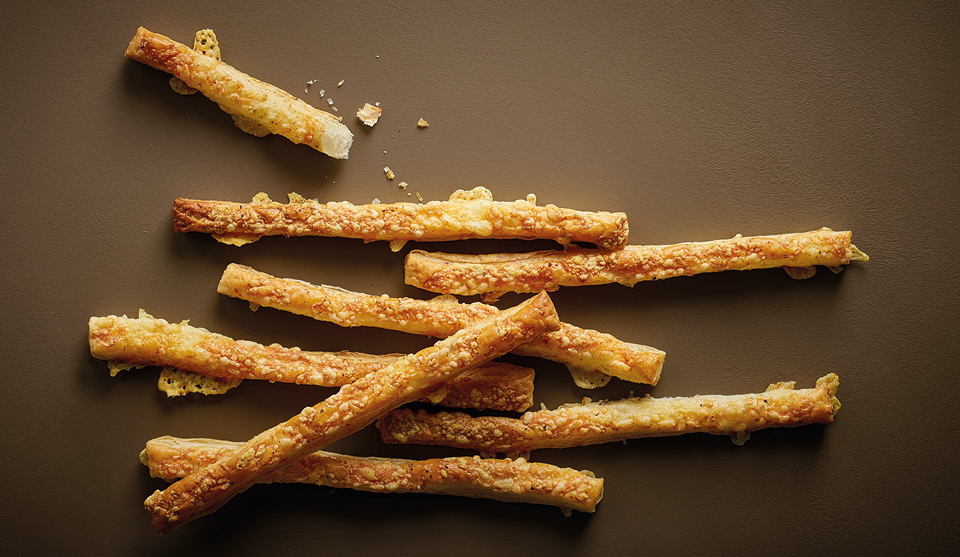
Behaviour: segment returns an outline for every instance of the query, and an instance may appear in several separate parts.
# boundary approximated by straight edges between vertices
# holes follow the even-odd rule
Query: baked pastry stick
[[[530,503],[557,506],[567,513],[571,510],[593,513],[603,494],[603,479],[588,471],[580,471],[522,459],[482,459],[477,456],[441,458],[421,460],[351,456],[321,451],[308,455],[287,467],[261,479],[259,483],[303,483],[381,493],[421,493],[486,498],[507,502]],[[240,443],[208,439],[183,439],[171,437],[161,437],[148,441],[140,457],[141,462],[149,468],[151,477],[172,481],[190,474],[207,466],[238,448]]]
[[[525,302],[466,328],[428,348],[399,359],[392,365],[359,378],[315,406],[307,407],[287,421],[263,432],[204,468],[197,470],[161,491],[157,491],[146,499],[144,504],[157,531],[165,533],[194,519],[210,513],[261,479],[366,426],[396,407],[418,399],[468,368],[486,362],[545,332],[559,327],[559,319],[547,293],[540,293]]]
[[[397,410],[377,422],[384,442],[438,445],[476,450],[485,454],[501,453],[522,454],[535,449],[572,447],[647,437],[669,436],[699,432],[731,436],[736,444],[744,443],[752,431],[772,427],[785,427],[819,423],[831,423],[840,406],[836,393],[839,383],[837,375],[831,373],[819,379],[815,388],[795,390],[793,382],[771,384],[763,394],[717,395],[669,398],[634,398],[616,401],[564,405],[554,410],[527,412],[517,419],[491,416],[472,417],[461,413],[432,414],[424,411]]]
[[[316,286],[300,280],[280,278],[237,264],[229,264],[218,285],[218,293],[248,301],[256,307],[263,306],[295,313],[347,327],[364,326],[382,328],[435,337],[446,337],[472,323],[495,314],[499,311],[496,307],[480,303],[464,304],[447,295],[428,300],[380,296],[358,293],[331,286]],[[569,368],[580,387],[589,388],[605,384],[611,376],[637,383],[657,384],[665,357],[664,351],[642,345],[624,342],[611,335],[562,323],[558,331],[547,333],[512,351],[516,354],[539,357],[562,363]]]
[[[179,79],[188,87],[199,91],[237,119],[241,127],[249,127],[245,122],[253,121],[261,125],[267,132],[280,135],[294,142],[307,145],[334,158],[346,159],[354,136],[339,118],[318,109],[274,86],[254,78],[219,60],[171,39],[140,27],[124,53],[126,57],[171,74]]]
[[[851,231],[834,232],[826,227],[816,231],[771,236],[735,237],[731,239],[659,246],[628,246],[618,252],[576,248],[559,251],[544,251],[512,254],[460,255],[412,250],[405,259],[405,283],[430,291],[460,295],[484,295],[485,299],[493,299],[505,292],[537,292],[541,290],[553,291],[562,286],[578,286],[617,283],[632,287],[636,282],[712,272],[784,267],[797,279],[812,276],[812,266],[822,265],[834,268],[856,260],[867,261],[869,257],[851,244]],[[796,268],[810,268],[803,273]]]
[[[90,355],[110,362],[111,373],[115,375],[119,370],[145,366],[165,366],[219,380],[230,387],[235,386],[243,379],[255,379],[330,387],[340,387],[370,372],[385,368],[396,361],[402,354],[375,355],[351,352],[317,352],[283,347],[277,344],[268,346],[245,340],[237,340],[185,323],[172,323],[152,317],[141,310],[139,318],[110,316],[89,318],[89,335]],[[521,411],[530,407],[533,401],[534,373],[532,369],[501,362],[489,362],[466,370],[446,384],[425,395],[421,401],[440,405],[481,410]],[[162,375],[158,386],[170,395],[169,377]],[[204,394],[225,392],[204,385]]]
[[[263,193],[257,195],[250,204],[177,198],[174,202],[173,221],[175,232],[208,232],[221,242],[240,245],[254,241],[265,235],[346,237],[371,241],[383,240],[391,242],[391,249],[397,251],[408,241],[442,241],[483,238],[492,239],[550,239],[565,245],[571,241],[592,243],[602,248],[612,249],[624,246],[629,232],[625,213],[589,212],[560,208],[554,205],[537,206],[534,196],[511,202],[495,202],[489,189],[478,187],[470,191],[456,190],[447,201],[431,201],[423,204],[404,202],[399,203],[355,205],[348,202],[323,203],[291,193],[289,203],[273,202]]]

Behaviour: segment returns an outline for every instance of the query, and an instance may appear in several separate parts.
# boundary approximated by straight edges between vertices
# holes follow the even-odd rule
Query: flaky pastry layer
[[[90,318],[88,334],[91,356],[125,366],[166,366],[222,380],[234,382],[245,379],[253,379],[330,387],[339,387],[373,371],[384,368],[396,361],[402,354],[375,355],[352,352],[317,352],[283,347],[277,344],[268,346],[245,340],[237,340],[185,323],[172,323],[152,317],[141,310],[139,318],[111,316]],[[491,362],[467,370],[436,390],[426,395],[422,400],[440,405],[464,408],[521,411],[532,406],[534,373],[532,369],[505,363]]]
[[[559,328],[559,320],[551,300],[545,292],[520,304],[464,329],[428,348],[401,358],[386,368],[372,372],[343,387],[325,400],[302,411],[287,421],[263,432],[210,464],[148,497],[144,503],[156,530],[165,533],[194,519],[213,512],[231,498],[267,476],[368,425],[394,408],[418,399],[468,368],[484,363],[545,332]]]
[[[869,260],[868,256],[851,244],[851,231],[834,232],[826,227],[816,231],[769,236],[737,237],[721,240],[660,246],[629,246],[617,251],[571,248],[561,251],[472,255],[452,254],[414,250],[407,255],[405,262],[405,283],[430,291],[458,295],[483,295],[492,300],[504,292],[526,292],[553,291],[562,286],[578,286],[614,283],[632,286],[637,282],[729,270],[747,270],[778,267],[796,268],[823,265],[833,268],[857,260]],[[791,273],[796,278],[804,278],[800,273]]]
[[[508,202],[495,202],[489,189],[478,187],[470,191],[456,190],[447,201],[431,201],[423,204],[404,202],[400,203],[355,205],[346,201],[325,203],[291,194],[289,203],[274,202],[261,193],[250,203],[199,200],[176,198],[173,209],[174,229],[179,232],[201,232],[213,234],[219,241],[241,245],[268,235],[345,237],[373,241],[390,241],[392,249],[399,250],[406,241],[441,241],[482,238],[497,239],[550,239],[565,245],[572,241],[593,243],[600,247],[610,249],[624,246],[629,232],[625,213],[588,212],[560,208],[554,205],[538,206],[533,198]]]
[[[432,413],[402,409],[389,414],[376,423],[385,442],[437,445],[470,449],[485,453],[523,454],[535,449],[572,447],[647,437],[669,436],[699,432],[730,436],[739,444],[745,442],[751,432],[764,428],[797,426],[815,423],[831,423],[841,404],[836,397],[839,380],[836,374],[828,374],[817,381],[815,388],[795,390],[793,382],[772,384],[764,393],[739,395],[716,395],[668,398],[636,398],[614,401],[565,405],[553,410],[527,412],[517,419],[491,416],[472,417],[461,413]]]
[[[217,59],[164,36],[140,27],[124,53],[126,57],[174,75],[190,88],[197,90],[216,103],[226,112],[257,122],[270,133],[281,135],[295,143],[304,144],[335,158],[347,158],[354,134],[336,117],[318,109],[274,86],[252,77]]]
[[[496,307],[480,303],[462,304],[452,297],[438,297],[431,300],[417,300],[409,298],[395,298],[358,293],[335,287],[314,285],[300,280],[279,278],[242,265],[230,264],[225,270],[218,285],[218,293],[245,300],[255,305],[278,309],[334,323],[344,327],[367,326],[443,338],[479,320],[494,315],[499,311]],[[535,356],[562,363],[575,372],[599,373],[638,383],[657,384],[665,357],[664,351],[642,345],[624,342],[611,335],[562,323],[558,331],[549,332],[514,350],[515,354]],[[582,382],[577,382],[582,387],[595,386]]]
[[[593,512],[603,493],[603,480],[592,473],[519,459],[482,459],[478,457],[457,457],[420,460],[351,456],[318,451],[269,476],[262,478],[261,483],[300,483],[381,493],[423,493],[484,498],[508,502],[529,503],[557,506],[566,511]],[[186,476],[215,462],[238,448],[241,444],[222,440],[161,437],[148,441],[140,459],[149,468],[151,476],[170,481]]]

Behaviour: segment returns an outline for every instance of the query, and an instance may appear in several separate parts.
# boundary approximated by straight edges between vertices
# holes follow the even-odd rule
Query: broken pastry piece
[[[731,270],[747,270],[780,267],[786,268],[794,278],[805,278],[813,272],[800,273],[797,269],[823,265],[835,270],[852,261],[868,261],[869,257],[851,244],[851,231],[837,232],[823,228],[815,231],[771,236],[736,237],[724,240],[657,246],[628,246],[618,251],[571,248],[565,250],[507,254],[465,255],[411,251],[405,261],[405,283],[430,291],[458,295],[483,295],[486,300],[494,299],[504,292],[521,292],[556,291],[559,287],[618,283],[632,287],[636,282]]]
[[[402,354],[373,355],[351,352],[315,352],[283,347],[277,344],[266,346],[246,340],[237,340],[185,323],[172,323],[152,317],[142,310],[138,319],[121,316],[91,317],[89,321],[89,343],[92,356],[108,361],[112,376],[122,369],[147,366],[163,366],[158,387],[172,397],[192,392],[220,394],[236,386],[245,378],[329,387],[339,387],[369,373],[386,367],[395,362]],[[533,369],[497,362],[490,362],[467,370],[449,382],[424,396],[420,401],[445,406],[482,410],[523,411],[532,405],[534,382]]]
[[[528,503],[558,506],[566,513],[570,511],[593,512],[603,493],[603,479],[588,471],[580,471],[521,459],[482,459],[478,457],[456,457],[419,460],[351,456],[321,451],[308,455],[288,467],[262,479],[260,483],[302,483],[380,493],[420,493],[485,498],[507,502]],[[240,443],[209,439],[184,439],[167,436],[149,440],[139,458],[149,469],[151,477],[172,481],[190,474],[218,460],[239,447]]]
[[[401,358],[386,368],[372,372],[343,387],[325,400],[306,408],[285,422],[265,431],[201,469],[195,471],[161,491],[157,491],[146,499],[144,504],[157,531],[165,534],[194,519],[213,512],[234,496],[266,477],[339,439],[358,431],[395,408],[418,399],[469,368],[491,360],[544,333],[559,328],[559,319],[547,293],[541,293],[520,304],[464,329],[428,348]]]
[[[647,397],[594,403],[568,404],[555,409],[527,412],[517,419],[491,416],[472,417],[461,413],[432,413],[402,409],[389,414],[376,423],[385,442],[436,445],[475,450],[482,453],[524,454],[534,449],[572,447],[647,437],[668,436],[699,432],[731,436],[736,444],[744,443],[752,431],[773,427],[787,427],[818,423],[830,424],[841,405],[835,396],[840,382],[836,374],[829,374],[817,380],[815,388],[795,390],[793,382],[771,384],[765,392],[757,394],[656,398]]]
[[[512,202],[495,202],[489,189],[478,187],[470,191],[456,190],[447,201],[431,201],[425,204],[405,203],[356,205],[346,202],[321,203],[292,193],[290,203],[273,202],[264,194],[258,194],[251,203],[199,200],[176,198],[173,209],[173,224],[176,232],[201,232],[213,234],[220,241],[237,245],[254,241],[265,235],[346,237],[368,241],[390,241],[392,250],[397,251],[408,241],[444,241],[479,238],[498,239],[551,239],[563,244],[571,242],[589,242],[604,248],[616,248],[625,244],[628,231],[626,215],[622,213],[590,212],[559,208],[553,205],[537,206],[533,196]]]
[[[465,304],[448,295],[427,300],[381,296],[358,293],[331,286],[315,285],[300,280],[276,277],[242,265],[230,264],[225,270],[218,285],[218,293],[248,301],[254,305],[278,309],[347,327],[362,326],[382,328],[441,338],[498,312],[498,308],[480,303]],[[539,357],[565,364],[581,388],[601,387],[613,376],[631,382],[657,384],[665,358],[665,352],[651,347],[622,341],[611,335],[562,323],[558,331],[547,333],[514,350],[515,354]]]
[[[197,90],[213,101],[233,117],[238,127],[255,135],[278,134],[294,142],[307,145],[334,158],[346,159],[353,140],[352,132],[336,117],[316,108],[280,89],[243,73],[219,59],[219,49],[212,31],[206,30],[199,32],[193,49],[164,36],[140,27],[126,50],[124,56],[171,74],[184,85],[170,84],[180,93],[189,94],[190,90]]]
[[[357,111],[357,116],[363,124],[372,127],[376,124],[382,114],[382,110],[377,106],[372,105],[366,102],[363,107]]]

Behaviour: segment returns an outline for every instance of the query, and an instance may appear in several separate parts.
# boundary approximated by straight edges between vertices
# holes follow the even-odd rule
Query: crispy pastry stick
[[[484,294],[486,299],[494,299],[504,292],[537,292],[541,290],[553,291],[562,286],[576,286],[618,283],[631,287],[637,282],[686,275],[733,270],[746,270],[777,267],[793,268],[820,265],[835,267],[857,260],[869,260],[868,256],[852,245],[850,231],[834,232],[826,227],[816,231],[773,236],[735,237],[731,239],[663,246],[628,246],[618,252],[573,248],[562,251],[543,251],[515,254],[460,255],[413,250],[407,255],[405,263],[405,283],[430,291],[462,295]],[[796,273],[791,273],[796,278],[806,278]]]
[[[331,443],[361,429],[400,405],[416,400],[470,367],[486,362],[545,332],[559,328],[559,321],[551,300],[546,293],[541,293],[521,304],[475,324],[417,353],[399,359],[389,367],[370,373],[343,387],[335,394],[312,407],[307,407],[287,421],[263,432],[204,468],[193,473],[147,498],[144,504],[151,516],[155,530],[165,533],[196,518],[210,513],[264,477],[292,464]]]
[[[266,346],[246,340],[237,340],[183,323],[172,323],[152,317],[141,310],[139,319],[123,316],[91,317],[89,321],[89,340],[91,356],[112,362],[111,370],[140,366],[166,366],[233,383],[243,379],[256,379],[330,387],[343,386],[366,374],[394,363],[402,354],[373,355],[351,352],[313,352],[283,347],[277,344]],[[468,369],[421,400],[439,405],[484,410],[521,411],[530,407],[533,401],[534,373],[532,369],[499,362],[491,362]]]
[[[174,75],[189,87],[198,90],[229,114],[259,123],[270,133],[281,135],[294,142],[305,144],[334,158],[346,159],[354,136],[338,117],[313,107],[283,90],[258,80],[218,60],[162,35],[151,32],[140,27],[124,53],[126,57]]]
[[[480,303],[463,304],[450,297],[438,297],[431,300],[417,300],[409,298],[392,298],[351,292],[337,287],[313,285],[300,280],[279,278],[238,264],[229,264],[218,285],[218,293],[248,301],[256,306],[265,306],[335,323],[344,327],[365,326],[382,328],[435,337],[445,337],[464,327],[499,311],[496,307]],[[611,335],[562,323],[558,331],[545,334],[514,350],[515,354],[539,357],[562,363],[570,369],[579,386],[587,388],[604,384],[609,377],[595,377],[598,373],[632,382],[654,384],[658,382],[665,356],[664,352],[650,347],[621,341]]]
[[[346,237],[367,241],[386,240],[396,252],[408,241],[442,241],[481,238],[496,239],[552,239],[564,245],[572,241],[593,243],[602,248],[614,249],[624,246],[629,232],[625,213],[589,212],[560,208],[554,205],[537,206],[534,196],[511,202],[495,202],[489,189],[478,187],[470,191],[456,190],[447,201],[431,201],[424,204],[406,203],[354,205],[348,202],[323,203],[290,193],[290,203],[273,202],[262,192],[250,203],[198,200],[178,198],[174,201],[173,218],[175,232],[210,232],[221,242],[242,245],[266,235]]]
[[[308,455],[290,466],[262,479],[260,483],[303,483],[381,493],[424,493],[485,498],[508,502],[532,503],[557,506],[566,511],[593,512],[603,493],[603,479],[588,471],[581,471],[520,459],[482,459],[476,456],[429,459],[420,461],[403,459],[350,456],[321,451]],[[149,468],[151,476],[170,481],[186,476],[222,458],[239,447],[240,443],[207,439],[182,439],[171,437],[161,437],[149,441],[140,456],[141,462]]]
[[[795,390],[793,382],[772,384],[764,393],[740,395],[719,395],[667,398],[635,398],[616,401],[564,405],[555,410],[528,412],[518,419],[486,416],[476,418],[460,413],[433,414],[402,409],[387,415],[377,425],[385,442],[439,445],[477,450],[486,454],[495,453],[521,454],[539,448],[564,448],[646,437],[668,436],[698,432],[729,435],[739,444],[745,442],[752,431],[770,427],[783,427],[832,422],[840,404],[836,396],[839,380],[836,374],[828,374],[817,381],[815,388]]]

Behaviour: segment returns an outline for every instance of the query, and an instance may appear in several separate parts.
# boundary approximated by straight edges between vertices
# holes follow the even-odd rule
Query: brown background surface
[[[946,549],[958,543],[957,265],[960,14],[955,3],[738,3],[719,7],[708,3],[432,3],[238,2],[231,8],[191,2],[133,4],[103,1],[82,10],[33,1],[7,10],[2,24],[4,109],[2,113],[3,254],[2,525],[5,551],[122,554],[275,553],[557,554],[678,553],[834,553]],[[427,496],[385,496],[305,486],[256,486],[214,514],[163,538],[153,532],[140,502],[163,482],[150,479],[136,458],[146,439],[163,434],[245,439],[329,394],[326,389],[249,383],[222,397],[169,399],[155,389],[156,368],[113,377],[87,351],[86,324],[91,315],[150,313],[242,338],[319,350],[408,351],[427,345],[424,338],[376,330],[345,329],[218,296],[214,288],[225,265],[235,261],[275,274],[372,293],[427,297],[402,282],[402,257],[383,244],[336,239],[267,239],[239,249],[171,231],[170,208],[175,196],[243,201],[262,190],[279,200],[290,190],[323,200],[410,201],[395,185],[402,179],[427,200],[444,199],[456,188],[486,184],[501,201],[536,193],[541,204],[628,212],[632,243],[663,243],[809,230],[823,226],[848,230],[873,260],[798,283],[777,270],[679,278],[664,282],[561,290],[553,298],[565,321],[664,349],[668,354],[661,382],[655,389],[616,381],[593,394],[575,388],[561,365],[537,360],[537,405],[647,393],[662,396],[755,392],[784,379],[806,388],[827,371],[840,373],[843,408],[833,425],[759,432],[742,448],[724,438],[699,435],[533,453],[535,459],[593,471],[606,479],[606,494],[596,513],[565,518],[554,508]],[[123,58],[122,52],[139,24],[187,43],[204,26],[216,30],[226,62],[319,105],[324,87],[357,137],[348,161],[338,161],[275,136],[259,139],[244,134],[209,100],[172,94],[166,75]],[[330,448],[356,454],[420,457],[453,454],[441,448],[383,446],[372,427]],[[463,242],[425,247],[450,251],[524,250],[550,243]],[[380,101],[385,114],[374,129],[362,129],[351,115],[364,102]],[[392,167],[399,179],[385,181],[382,167]],[[303,96],[306,80],[319,81]]]

